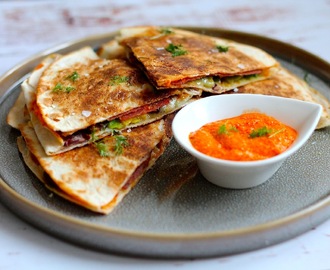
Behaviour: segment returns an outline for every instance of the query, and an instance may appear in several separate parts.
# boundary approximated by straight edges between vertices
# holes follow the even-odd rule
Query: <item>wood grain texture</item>
[[[329,61],[330,57],[326,43],[326,38],[330,33],[330,0],[315,0],[312,5],[308,0],[301,0],[298,5],[297,0],[261,1],[253,0],[217,1],[161,0],[145,0],[141,1],[125,0],[118,1],[110,0],[101,0],[93,1],[81,0],[79,1],[0,1],[0,75],[25,58],[38,52],[64,42],[95,34],[110,32],[124,26],[153,24],[158,25],[172,25],[217,27],[256,33],[285,41],[310,51]]]

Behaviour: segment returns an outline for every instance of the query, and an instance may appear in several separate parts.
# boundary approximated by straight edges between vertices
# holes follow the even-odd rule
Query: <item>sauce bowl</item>
[[[299,148],[303,146],[310,137],[316,127],[321,115],[322,107],[318,104],[287,98],[273,96],[253,94],[235,94],[229,95],[223,94],[202,98],[187,105],[176,114],[172,124],[173,135],[178,144],[189,153],[196,158],[199,169],[201,173],[206,179],[214,184],[225,188],[238,189],[250,188],[259,185],[263,183],[273,176],[287,158],[296,152]],[[298,132],[298,136],[291,146],[287,150],[276,156],[262,160],[252,161],[233,161],[215,158],[209,156],[200,152],[193,147],[189,139],[189,134],[204,125],[211,122],[240,115],[247,112],[259,112],[275,118],[281,122],[293,128]]]

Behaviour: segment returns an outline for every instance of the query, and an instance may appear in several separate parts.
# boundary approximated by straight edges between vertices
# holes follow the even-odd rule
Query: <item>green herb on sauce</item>
[[[129,146],[129,144],[126,137],[122,135],[116,135],[114,136],[115,138],[115,143],[114,150],[116,155],[118,155],[122,154],[123,150],[123,148]]]
[[[229,130],[230,131],[234,132],[238,132],[238,130],[236,126],[231,126]]]
[[[117,76],[113,76],[110,80],[109,85],[112,86],[118,85],[124,83],[128,83],[129,79],[129,77],[127,76],[123,76],[115,75]]]
[[[103,141],[98,141],[100,142],[94,142],[94,144],[96,147],[98,151],[100,156],[103,157],[108,157],[110,154],[109,150],[107,146]]]
[[[217,133],[220,135],[229,135],[230,132],[236,132],[238,131],[236,127],[237,126],[231,125],[228,126],[226,123],[220,126],[219,127]]]
[[[175,57],[187,54],[187,51],[183,49],[182,45],[175,45],[172,43],[170,43],[165,49],[172,54],[172,57]]]
[[[79,79],[79,75],[75,70],[72,74],[66,77],[67,80],[70,80],[74,82],[78,80]]]
[[[272,132],[272,130],[267,128],[265,125],[264,127],[262,127],[258,129],[254,130],[250,133],[249,137],[252,138],[267,136]]]
[[[219,133],[217,134],[224,135],[222,134],[227,134],[227,129],[225,124],[224,124],[219,127],[217,132]]]
[[[216,45],[217,50],[220,52],[226,52],[230,49],[229,48],[228,46],[220,45]]]

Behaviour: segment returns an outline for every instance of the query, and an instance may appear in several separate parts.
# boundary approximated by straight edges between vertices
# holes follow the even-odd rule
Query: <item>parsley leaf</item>
[[[173,57],[179,56],[187,54],[187,51],[183,49],[182,45],[175,45],[172,43],[170,43],[165,49],[172,54],[172,58]]]
[[[101,157],[108,157],[110,155],[107,145],[102,141],[98,141],[100,142],[94,142],[94,144],[96,147]]]
[[[232,132],[238,132],[238,130],[235,125],[231,125],[231,123],[228,127],[227,122],[227,120],[225,123],[220,126],[219,127],[217,133],[220,135],[229,135],[231,131]]]
[[[60,83],[57,83],[53,89],[52,88],[52,92],[56,93],[63,92],[69,93],[74,90],[75,90],[75,88],[71,86],[64,86]]]
[[[114,150],[116,155],[118,155],[122,154],[123,150],[123,148],[129,146],[129,144],[126,137],[122,135],[116,135],[114,136],[115,138],[115,143]]]
[[[52,92],[58,92],[63,90],[63,85],[61,83],[57,83],[53,89],[52,88]]]
[[[93,142],[97,141],[98,139],[98,138],[95,134],[95,128],[93,128],[91,134],[90,141]]]
[[[65,91],[66,93],[70,93],[71,91],[75,90],[75,87],[70,86],[66,86],[68,87],[65,87]]]
[[[220,45],[216,45],[217,50],[220,52],[226,52],[230,49],[229,48],[228,46]]]
[[[73,82],[79,79],[79,74],[75,71],[70,75],[65,78],[72,81],[73,81]]]
[[[273,130],[269,129],[265,126],[263,127],[262,127],[258,129],[254,130],[250,133],[249,137],[252,138],[260,137],[269,135],[272,131]]]
[[[220,126],[218,130],[218,134],[227,134],[227,129],[225,124],[224,124]]]
[[[123,76],[115,75],[117,76],[113,76],[110,80],[109,85],[111,86],[118,85],[122,83],[128,83],[129,79],[129,77],[127,76]]]
[[[160,31],[161,34],[166,35],[172,34],[173,32],[171,29],[167,28],[161,28]]]

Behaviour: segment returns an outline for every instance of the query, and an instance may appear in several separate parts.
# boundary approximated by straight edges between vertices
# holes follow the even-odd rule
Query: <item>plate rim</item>
[[[147,233],[122,229],[117,229],[98,224],[97,225],[56,211],[42,206],[29,200],[9,186],[7,182],[0,177],[0,201],[15,214],[29,223],[37,227],[47,231],[46,224],[41,224],[21,213],[25,210],[20,210],[19,213],[15,213],[15,207],[10,203],[12,199],[18,203],[30,208],[58,223],[63,223],[67,226],[85,226],[83,228],[98,234],[105,232],[114,236],[130,238],[134,241],[147,240],[151,242],[158,241],[168,241],[177,243],[188,242],[208,241],[216,239],[218,241],[225,238],[248,236],[251,234],[261,234],[273,231],[274,233],[283,231],[299,222],[301,229],[294,232],[289,232],[289,237],[270,239],[269,242],[262,245],[259,243],[253,248],[240,250],[240,252],[263,247],[273,244],[279,243],[301,234],[328,219],[330,215],[330,197],[328,196],[319,200],[315,203],[293,214],[268,222],[243,228],[230,230],[199,233],[170,233],[166,234],[156,233]],[[18,80],[28,73],[34,64],[47,55],[56,52],[60,52],[71,51],[75,48],[90,43],[94,46],[112,38],[119,32],[117,31],[106,33],[93,35],[67,42],[62,43],[42,51],[29,57],[6,72],[0,78],[0,85],[4,86],[0,93],[0,106]],[[212,27],[202,27],[170,26],[198,32],[216,33],[226,36],[239,36],[263,41],[263,47],[270,43],[282,46],[292,52],[292,57],[298,58],[299,66],[318,74],[318,77],[330,81],[330,72],[326,72],[325,66],[330,71],[330,64],[316,55],[297,47],[279,40],[252,33],[244,32]],[[170,257],[200,257],[198,254],[192,253],[190,254],[180,254]],[[65,240],[58,232],[51,232],[47,232]],[[215,252],[213,255],[225,255],[226,253]],[[138,252],[132,254],[142,255],[146,252]],[[162,256],[161,252],[157,252],[153,255]],[[122,248],[123,253],[132,253],[126,250]],[[304,220],[308,220],[305,224],[300,224]],[[303,55],[305,57],[303,62],[300,57]],[[107,248],[112,252],[118,251]],[[211,255],[205,254],[201,256],[204,257]],[[288,52],[282,54],[287,56]]]

